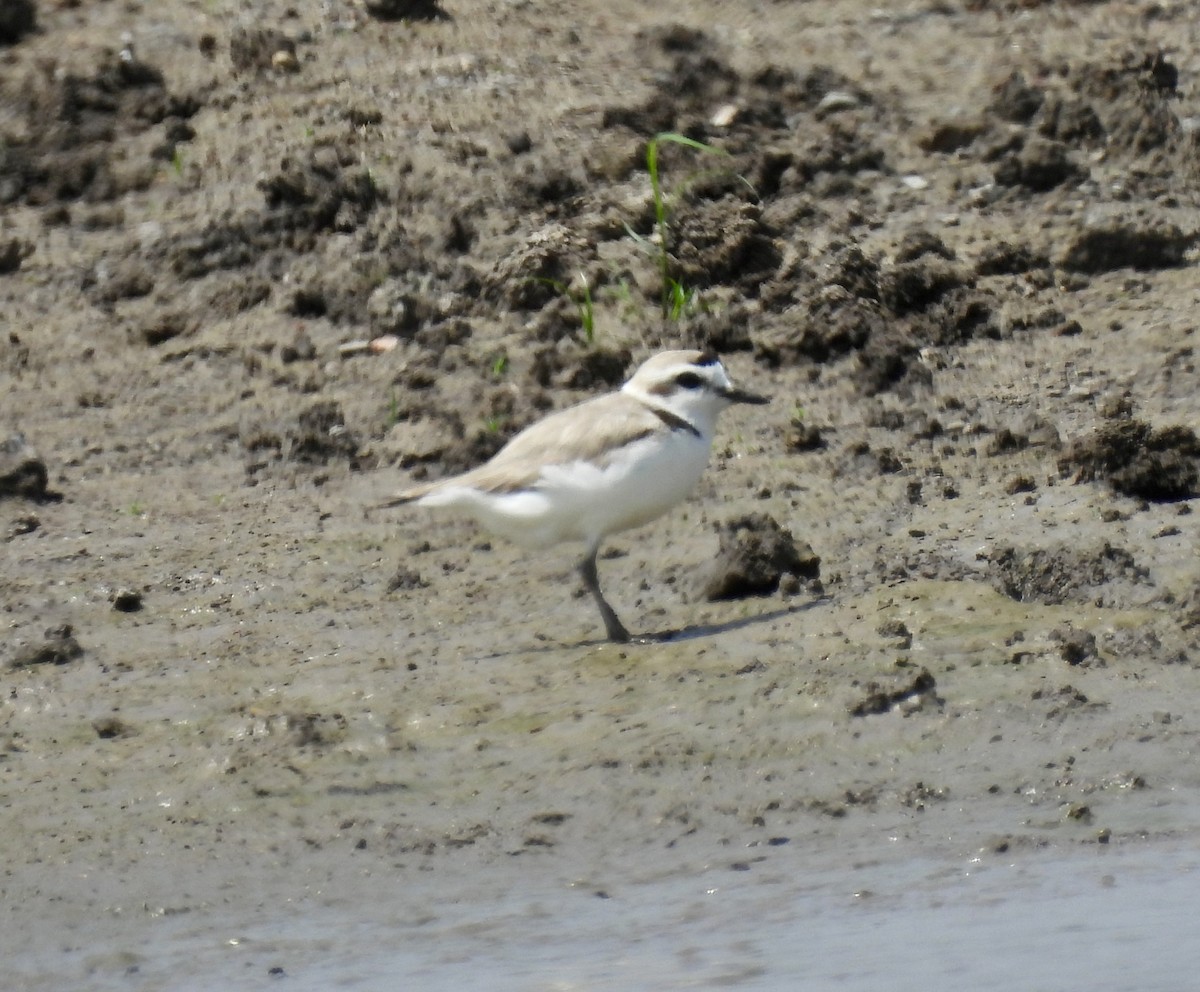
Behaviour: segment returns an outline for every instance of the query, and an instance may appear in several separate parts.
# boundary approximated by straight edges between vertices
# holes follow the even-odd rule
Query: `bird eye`
[[[678,375],[676,379],[677,386],[687,389],[695,389],[701,387],[704,381],[702,377],[696,373],[692,372],[685,372]]]

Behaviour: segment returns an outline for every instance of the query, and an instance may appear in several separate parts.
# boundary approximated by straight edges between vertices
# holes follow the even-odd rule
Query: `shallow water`
[[[975,989],[1178,989],[1197,963],[1191,912],[1200,891],[1200,855],[1146,851],[1100,858],[1093,852],[1039,859],[1023,866],[969,867],[950,871],[919,861],[803,879],[778,866],[774,875],[755,878],[751,872],[710,879],[707,888],[683,879],[630,890],[620,899],[581,901],[566,918],[555,919],[531,898],[523,915],[518,904],[503,908],[501,923],[472,934],[469,927],[449,927],[442,947],[379,954],[361,963],[371,970],[345,988],[382,988],[390,975],[405,974],[416,987],[445,990],[467,987],[486,973],[495,989],[774,989],[813,988],[918,990],[953,987]]]
[[[1194,908],[1200,893],[1200,851],[1161,845],[1020,853],[1020,858],[958,863],[903,857],[838,869],[814,867],[810,853],[781,849],[744,872],[722,868],[605,889],[593,883],[570,884],[541,873],[535,864],[501,866],[452,891],[439,871],[418,878],[364,881],[361,899],[287,906],[255,918],[205,912],[152,921],[139,947],[32,948],[7,963],[14,988],[148,989],[207,990],[227,983],[241,989],[350,990],[487,988],[491,990],[744,989],[1013,989],[1177,990],[1188,983],[1200,958],[1195,942]]]

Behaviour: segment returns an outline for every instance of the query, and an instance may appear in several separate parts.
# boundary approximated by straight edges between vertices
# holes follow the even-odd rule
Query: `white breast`
[[[692,491],[704,472],[709,458],[711,439],[698,437],[686,430],[675,430],[664,436],[657,435],[633,443],[605,472],[611,503],[606,500],[610,524],[605,533],[631,528],[652,520],[686,498]]]

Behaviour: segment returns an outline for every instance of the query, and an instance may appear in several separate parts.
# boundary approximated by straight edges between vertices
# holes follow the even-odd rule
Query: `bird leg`
[[[608,639],[613,642],[624,643],[630,641],[630,635],[604,597],[600,589],[597,571],[596,559],[599,546],[592,548],[578,567],[586,589],[590,592],[599,608],[605,626]]]

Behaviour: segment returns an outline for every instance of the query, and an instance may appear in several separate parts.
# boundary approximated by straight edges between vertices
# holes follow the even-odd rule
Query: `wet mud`
[[[902,13],[854,0],[815,4],[494,5],[480,18],[460,3],[338,3],[318,4],[92,4],[12,3],[0,17],[0,589],[0,803],[6,812],[3,946],[95,919],[118,945],[157,914],[191,912],[199,927],[223,905],[354,898],[352,878],[441,871],[450,890],[517,856],[529,870],[619,880],[718,864],[751,871],[785,838],[831,863],[905,844],[946,857],[1013,855],[1043,845],[1146,844],[1199,829],[1200,580],[1196,569],[1200,402],[1195,359],[1200,181],[1200,33],[1190,4],[948,2]],[[774,400],[723,419],[708,472],[690,501],[654,525],[610,540],[604,590],[632,628],[674,633],[659,644],[608,646],[573,571],[577,548],[526,554],[449,516],[368,509],[405,484],[475,466],[540,415],[617,386],[647,354],[664,347],[716,348],[737,382]]]

